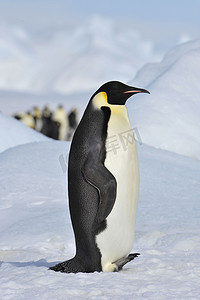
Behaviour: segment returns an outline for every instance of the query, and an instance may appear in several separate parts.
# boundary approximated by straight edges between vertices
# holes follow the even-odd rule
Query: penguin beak
[[[132,87],[134,88],[129,88],[131,89],[124,92],[126,94],[132,94],[141,93],[145,93],[150,94],[150,92],[144,89],[138,88]]]

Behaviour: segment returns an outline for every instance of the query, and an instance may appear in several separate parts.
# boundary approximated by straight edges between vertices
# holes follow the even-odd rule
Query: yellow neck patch
[[[95,96],[92,101],[94,106],[96,109],[100,109],[103,106],[109,107],[111,109],[111,113],[114,114],[119,114],[121,115],[125,113],[126,115],[127,113],[127,111],[125,105],[115,105],[109,104],[107,100],[107,96],[106,92],[101,92],[96,95]]]
[[[94,106],[96,107],[94,108],[99,108],[100,110],[101,106],[107,106],[109,105],[107,101],[107,96],[106,92],[101,92],[96,95],[95,96],[92,101]]]

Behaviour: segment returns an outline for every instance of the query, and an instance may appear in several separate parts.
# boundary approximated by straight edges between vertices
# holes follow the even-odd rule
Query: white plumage
[[[96,237],[96,241],[102,255],[101,262],[103,271],[113,271],[116,267],[116,265],[112,263],[121,258],[128,256],[133,246],[136,215],[139,187],[139,173],[137,153],[136,145],[133,132],[129,120],[127,110],[125,105],[111,105],[107,103],[104,93],[101,93],[94,97],[93,102],[96,108],[100,108],[102,105],[110,107],[111,111],[111,115],[108,124],[108,133],[106,145],[107,153],[105,161],[105,165],[115,178],[117,182],[117,194],[115,203],[113,208],[107,219],[107,228]]]

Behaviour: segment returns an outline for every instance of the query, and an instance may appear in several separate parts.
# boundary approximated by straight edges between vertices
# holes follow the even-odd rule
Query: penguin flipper
[[[112,210],[113,207],[116,199],[116,195],[117,185],[116,181],[114,177],[104,165],[100,161],[99,163],[95,162],[91,159],[92,155],[91,154],[90,159],[87,159],[82,170],[82,172],[87,182],[91,185],[96,188],[99,194],[99,206],[96,218],[97,222],[100,223],[104,221],[108,216]]]

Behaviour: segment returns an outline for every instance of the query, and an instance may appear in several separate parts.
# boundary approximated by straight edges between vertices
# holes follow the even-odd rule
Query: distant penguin
[[[14,118],[18,120],[21,120],[25,114],[26,113],[21,112],[17,113],[11,116]]]
[[[68,119],[69,127],[68,131],[67,140],[71,140],[71,138],[77,126],[77,110],[76,108],[72,110],[68,115]]]
[[[94,93],[74,134],[69,155],[68,172],[68,188],[70,212],[76,243],[76,252],[75,257],[71,259],[58,264],[50,269],[57,271],[70,273],[103,271],[107,272],[120,270],[127,263],[139,255],[138,253],[130,254],[133,245],[139,185],[139,171],[136,145],[125,105],[127,99],[137,93],[149,93],[147,90],[126,85],[117,81],[112,81],[104,84]]]
[[[34,107],[33,112],[33,116],[35,124],[35,130],[39,132],[41,131],[42,127],[42,113],[41,111],[38,107]]]
[[[28,113],[25,113],[21,119],[21,122],[25,124],[27,126],[33,129],[35,128],[35,124],[34,119],[30,112],[26,112]]]
[[[77,126],[77,110],[76,108],[72,110],[68,115],[69,125],[71,128],[75,130]]]
[[[53,139],[58,140],[59,138],[59,130],[60,126],[59,122],[54,121],[52,118],[52,113],[48,107],[49,106],[45,106],[42,115],[42,127],[40,132],[48,137],[53,138]]]
[[[68,127],[68,121],[66,113],[62,105],[59,105],[57,109],[54,112],[52,116],[52,118],[55,122],[59,122],[60,126],[59,131],[59,140],[65,140],[67,139]]]
[[[48,117],[52,114],[50,108],[46,105],[43,110],[42,115],[42,117]]]

